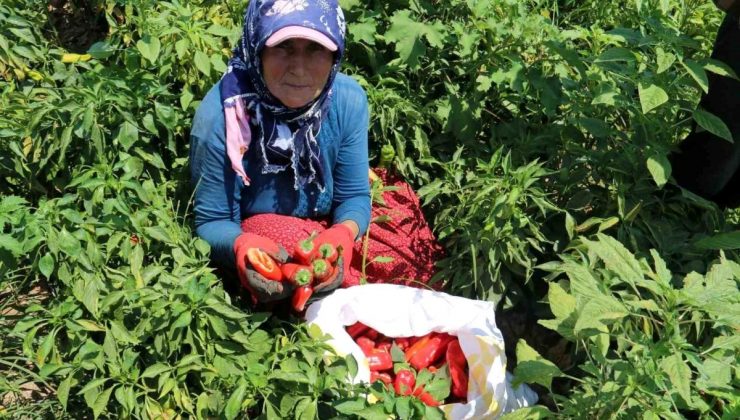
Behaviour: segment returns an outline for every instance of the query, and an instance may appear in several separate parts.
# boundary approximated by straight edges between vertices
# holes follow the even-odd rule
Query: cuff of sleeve
[[[349,220],[353,221],[357,224],[359,228],[358,235],[353,239],[355,240],[365,234],[366,231],[369,224],[369,220],[367,216],[360,212],[356,211],[350,211],[336,216],[332,224],[338,224],[344,221]]]

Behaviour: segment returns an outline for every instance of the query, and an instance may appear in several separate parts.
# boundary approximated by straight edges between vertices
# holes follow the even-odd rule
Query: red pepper
[[[370,327],[369,326],[367,331],[365,331],[364,336],[365,336],[373,340],[377,340],[379,337],[379,332]]]
[[[406,361],[410,361],[413,356],[422,348],[426,345],[431,338],[431,334],[422,337],[413,343],[405,352],[405,357]]]
[[[373,383],[379,380],[380,381],[387,385],[390,385],[393,381],[389,373],[373,371],[371,371],[370,374],[370,382]]]
[[[303,265],[292,263],[285,263],[281,268],[285,279],[296,286],[301,286],[311,284],[313,280],[313,276],[309,267]]]
[[[390,353],[377,349],[372,349],[369,355],[367,355],[370,371],[382,371],[390,369],[393,367],[393,362]]]
[[[331,243],[326,243],[319,246],[318,251],[318,257],[326,260],[330,264],[334,264],[338,257],[337,249]]]
[[[394,381],[394,389],[397,395],[407,396],[413,393],[416,380],[414,374],[410,370],[402,369],[397,372]]]
[[[369,327],[365,325],[360,322],[356,322],[356,323],[351,325],[346,328],[349,335],[354,339],[363,334]]]
[[[247,251],[247,257],[248,261],[253,268],[264,277],[270,280],[281,281],[283,276],[279,266],[270,255],[258,248],[249,248]]]
[[[459,343],[458,339],[453,339],[448,346],[446,354],[446,359],[450,373],[451,383],[451,394],[456,397],[461,398],[467,398],[468,384],[468,372],[467,361]]]
[[[435,399],[432,395],[426,392],[422,391],[418,396],[419,400],[425,404],[429,406],[431,406],[436,407],[441,405],[441,403]],[[423,390],[423,387],[417,388]]]
[[[376,348],[385,351],[390,352],[392,345],[392,343],[388,341],[382,341],[384,342],[379,342],[376,344]]]
[[[374,348],[375,348],[375,342],[366,337],[359,337],[356,341],[358,345],[366,356],[369,356]]]
[[[313,289],[311,285],[306,285],[296,288],[292,297],[292,305],[293,309],[297,312],[301,312],[305,309],[305,305],[313,293]]]
[[[426,368],[434,363],[439,358],[446,353],[447,347],[452,340],[451,336],[444,334],[435,334],[408,359],[408,361],[415,369],[420,370]],[[419,341],[415,346],[423,342]]]
[[[409,346],[409,339],[405,337],[399,337],[394,340],[396,345],[402,350],[406,350]]]
[[[330,277],[333,272],[333,267],[325,260],[320,258],[315,260],[311,263],[313,273],[316,279],[319,283],[325,280]]]
[[[294,258],[300,263],[306,265],[310,264],[311,260],[313,254],[315,249],[314,245],[313,240],[316,236],[315,230],[309,237],[305,239],[298,242],[294,250]]]

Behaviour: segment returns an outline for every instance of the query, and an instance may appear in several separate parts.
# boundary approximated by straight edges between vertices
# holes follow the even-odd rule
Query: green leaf
[[[551,310],[557,319],[567,319],[576,309],[576,299],[565,291],[558,283],[550,283],[548,294],[548,300]]]
[[[50,278],[53,272],[55,264],[54,258],[51,253],[46,253],[39,261],[39,269],[42,275],[48,279]]]
[[[654,181],[659,188],[661,188],[667,183],[672,171],[671,164],[665,155],[661,154],[652,156],[647,159],[647,167]]]
[[[419,57],[426,55],[426,48],[422,42],[422,37],[426,38],[430,45],[437,47],[443,47],[443,35],[445,28],[439,21],[432,24],[428,24],[421,22],[416,18],[411,18],[411,10],[405,9],[395,13],[391,18],[391,27],[385,32],[384,36],[388,41],[396,43],[396,50],[399,54],[401,61],[413,68],[417,68],[419,64]]]
[[[123,148],[124,151],[127,151],[132,145],[138,141],[139,137],[139,131],[137,127],[126,120],[119,128],[118,136],[116,138],[118,142]]]
[[[664,89],[654,84],[645,87],[643,84],[639,84],[638,89],[642,110],[644,115],[666,103],[670,99]]]
[[[158,38],[153,38],[146,34],[141,40],[137,41],[136,46],[144,58],[154,64],[160,53],[161,44]]]
[[[239,414],[241,410],[241,405],[245,397],[247,389],[247,385],[246,381],[242,379],[239,385],[236,390],[232,393],[227,402],[224,410],[224,414],[225,418],[230,420],[236,418]]]
[[[511,384],[516,387],[523,383],[537,383],[551,390],[552,379],[563,374],[556,365],[545,359],[535,350],[527,344],[525,340],[520,339],[517,344],[516,351],[517,361],[517,365],[514,371],[514,379]]]
[[[94,416],[96,419],[104,412],[107,407],[110,397],[114,387],[110,387],[98,395],[94,403],[91,408],[92,408]]]
[[[65,410],[67,409],[67,403],[72,382],[73,378],[73,375],[69,375],[58,385],[56,395]]]
[[[702,65],[695,61],[688,59],[682,62],[683,65],[692,78],[696,81],[700,88],[706,93],[708,93],[709,89],[708,77]]]
[[[702,249],[721,250],[729,250],[740,249],[740,230],[736,231],[723,233],[702,239],[693,244],[698,248]]]
[[[691,394],[690,390],[691,384],[691,370],[683,358],[681,353],[676,353],[663,359],[660,363],[660,367],[668,376],[670,380],[672,388],[675,388],[684,400],[689,403],[691,402]]]
[[[707,63],[703,66],[705,70],[721,76],[729,77],[737,80],[738,77],[734,70],[727,64],[719,60],[709,59]]]
[[[636,60],[634,52],[628,49],[619,47],[615,47],[609,49],[605,51],[600,55],[596,58],[595,63],[613,62],[620,61],[626,61],[631,62]]]
[[[726,124],[717,116],[703,109],[698,108],[693,112],[693,117],[697,124],[701,127],[713,134],[732,143],[733,143],[733,139],[732,134]]]
[[[658,66],[657,73],[660,74],[664,72],[670,68],[676,60],[676,56],[671,53],[666,53],[662,48],[658,47],[656,50],[657,56],[657,62]]]
[[[500,420],[539,420],[548,418],[552,417],[552,413],[544,406],[537,405],[535,406],[527,407],[516,410],[506,414],[500,417]]]
[[[152,378],[158,376],[163,373],[171,370],[172,369],[169,365],[162,363],[157,363],[150,366],[141,374],[140,378]]]
[[[115,54],[116,50],[111,46],[109,42],[105,41],[101,41],[93,44],[87,51],[88,54],[97,59],[101,60],[109,57]]]
[[[194,63],[197,69],[206,76],[210,76],[211,64],[209,56],[201,51],[196,51],[194,58]]]
[[[389,263],[394,261],[394,259],[393,257],[385,256],[377,256],[373,258],[371,262],[376,263]]]
[[[635,257],[618,241],[613,237],[600,233],[597,234],[598,241],[594,241],[583,239],[584,243],[588,246],[590,252],[594,252],[605,264],[607,268],[617,274],[623,280],[633,285],[641,284],[644,279],[644,275],[641,266]]]

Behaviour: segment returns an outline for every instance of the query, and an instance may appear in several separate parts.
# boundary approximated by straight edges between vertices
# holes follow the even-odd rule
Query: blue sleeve
[[[337,223],[347,220],[355,221],[359,227],[359,235],[363,235],[367,229],[370,221],[371,207],[368,174],[369,170],[368,155],[368,137],[369,115],[367,96],[358,83],[347,77],[348,82],[348,90],[342,99],[347,102],[341,107],[342,111],[341,119],[342,126],[347,128],[342,131],[342,138],[339,146],[334,173],[333,223]]]
[[[190,158],[191,180],[194,187],[194,208],[196,233],[211,245],[211,259],[223,267],[229,269],[235,268],[233,244],[237,236],[241,235],[240,220],[240,185],[235,173],[231,167],[225,149],[225,130],[224,120],[218,83],[207,94],[195,114],[191,131]]]

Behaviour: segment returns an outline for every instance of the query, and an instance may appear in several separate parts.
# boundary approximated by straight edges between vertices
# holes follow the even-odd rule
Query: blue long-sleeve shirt
[[[329,216],[334,224],[350,219],[358,224],[361,236],[366,230],[370,219],[370,196],[368,178],[368,150],[367,139],[369,116],[366,94],[356,81],[340,72],[335,79],[332,99],[329,111],[323,120],[317,137],[325,175],[325,190],[321,193],[314,183],[295,191],[292,169],[276,174],[261,174],[261,161],[256,153],[257,147],[254,138],[243,160],[244,168],[252,184],[245,187],[232,168],[226,152],[224,111],[220,96],[220,82],[213,86],[197,109],[191,131],[191,149],[190,153],[191,179],[195,189],[194,206],[196,233],[211,245],[211,259],[226,268],[234,268],[233,243],[241,232],[240,221],[251,214],[271,213],[311,218]]]

